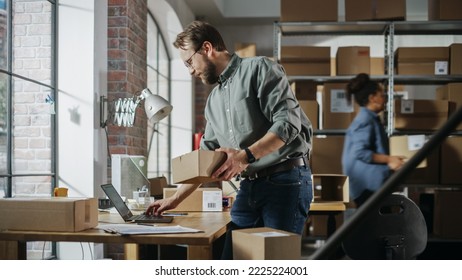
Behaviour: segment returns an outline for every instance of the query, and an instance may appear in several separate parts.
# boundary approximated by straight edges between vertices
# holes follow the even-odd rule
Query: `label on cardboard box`
[[[221,211],[222,209],[222,191],[204,191],[203,194],[203,202],[202,207],[203,211]]]
[[[435,61],[435,75],[447,75],[448,73],[448,61]]]
[[[401,113],[406,114],[413,114],[414,112],[414,101],[412,100],[401,100]]]
[[[409,135],[408,138],[408,150],[411,151],[420,150],[418,149],[422,148],[425,143],[425,135],[421,134],[423,135]]]
[[[331,92],[331,112],[336,113],[352,113],[354,110],[353,105],[352,103],[348,103],[346,98],[346,94],[345,90],[341,89],[332,89]]]
[[[253,233],[253,235],[255,235],[265,237],[276,237],[289,236],[289,234],[279,233],[281,232],[277,232],[271,231],[273,232],[265,232]]]

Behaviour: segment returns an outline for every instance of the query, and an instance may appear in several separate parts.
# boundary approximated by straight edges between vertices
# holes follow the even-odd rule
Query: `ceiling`
[[[247,25],[270,24],[279,19],[280,11],[280,0],[184,0],[197,19],[204,20],[215,25]]]

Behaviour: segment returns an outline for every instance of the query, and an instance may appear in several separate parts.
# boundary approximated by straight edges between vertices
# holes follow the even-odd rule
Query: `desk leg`
[[[27,246],[26,242],[14,241],[0,241],[0,259],[5,260],[26,260],[27,258]]]
[[[138,260],[139,258],[139,248],[138,244],[132,243],[126,243],[128,244],[124,244],[124,259],[127,260]]]
[[[204,246],[188,245],[187,256],[188,260],[209,260],[213,259],[213,253],[212,246]]]

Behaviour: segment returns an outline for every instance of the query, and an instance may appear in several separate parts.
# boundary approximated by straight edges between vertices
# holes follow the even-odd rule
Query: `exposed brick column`
[[[147,83],[147,0],[108,0],[108,100],[110,101],[122,97],[129,97],[145,88]],[[138,107],[136,115],[134,127],[126,128],[108,124],[109,148],[111,154],[147,155],[147,120],[143,107]]]
[[[206,123],[204,115],[204,111],[207,99],[209,95],[212,90],[216,85],[207,85],[203,83],[199,78],[193,79],[195,91],[195,132],[204,132]]]

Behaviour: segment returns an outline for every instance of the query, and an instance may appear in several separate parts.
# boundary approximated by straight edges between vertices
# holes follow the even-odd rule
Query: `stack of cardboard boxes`
[[[226,159],[226,154],[222,152],[209,151],[205,150],[196,150],[179,156],[172,159],[172,173],[173,183],[178,184],[206,184],[218,181],[210,176]],[[217,187],[206,187],[205,186],[197,189],[177,206],[173,211],[223,211],[223,193],[221,188]],[[177,191],[177,187],[163,188],[163,198],[171,197]]]
[[[389,0],[345,0],[345,21],[390,21],[388,20],[399,21],[406,20],[406,0],[393,0],[391,4]],[[326,0],[322,1],[312,0],[281,0],[281,22],[333,22],[338,21],[338,1],[334,0]],[[462,14],[459,12],[462,7],[462,3],[457,0],[427,0],[428,14],[428,20],[432,21],[449,20],[462,20]]]

